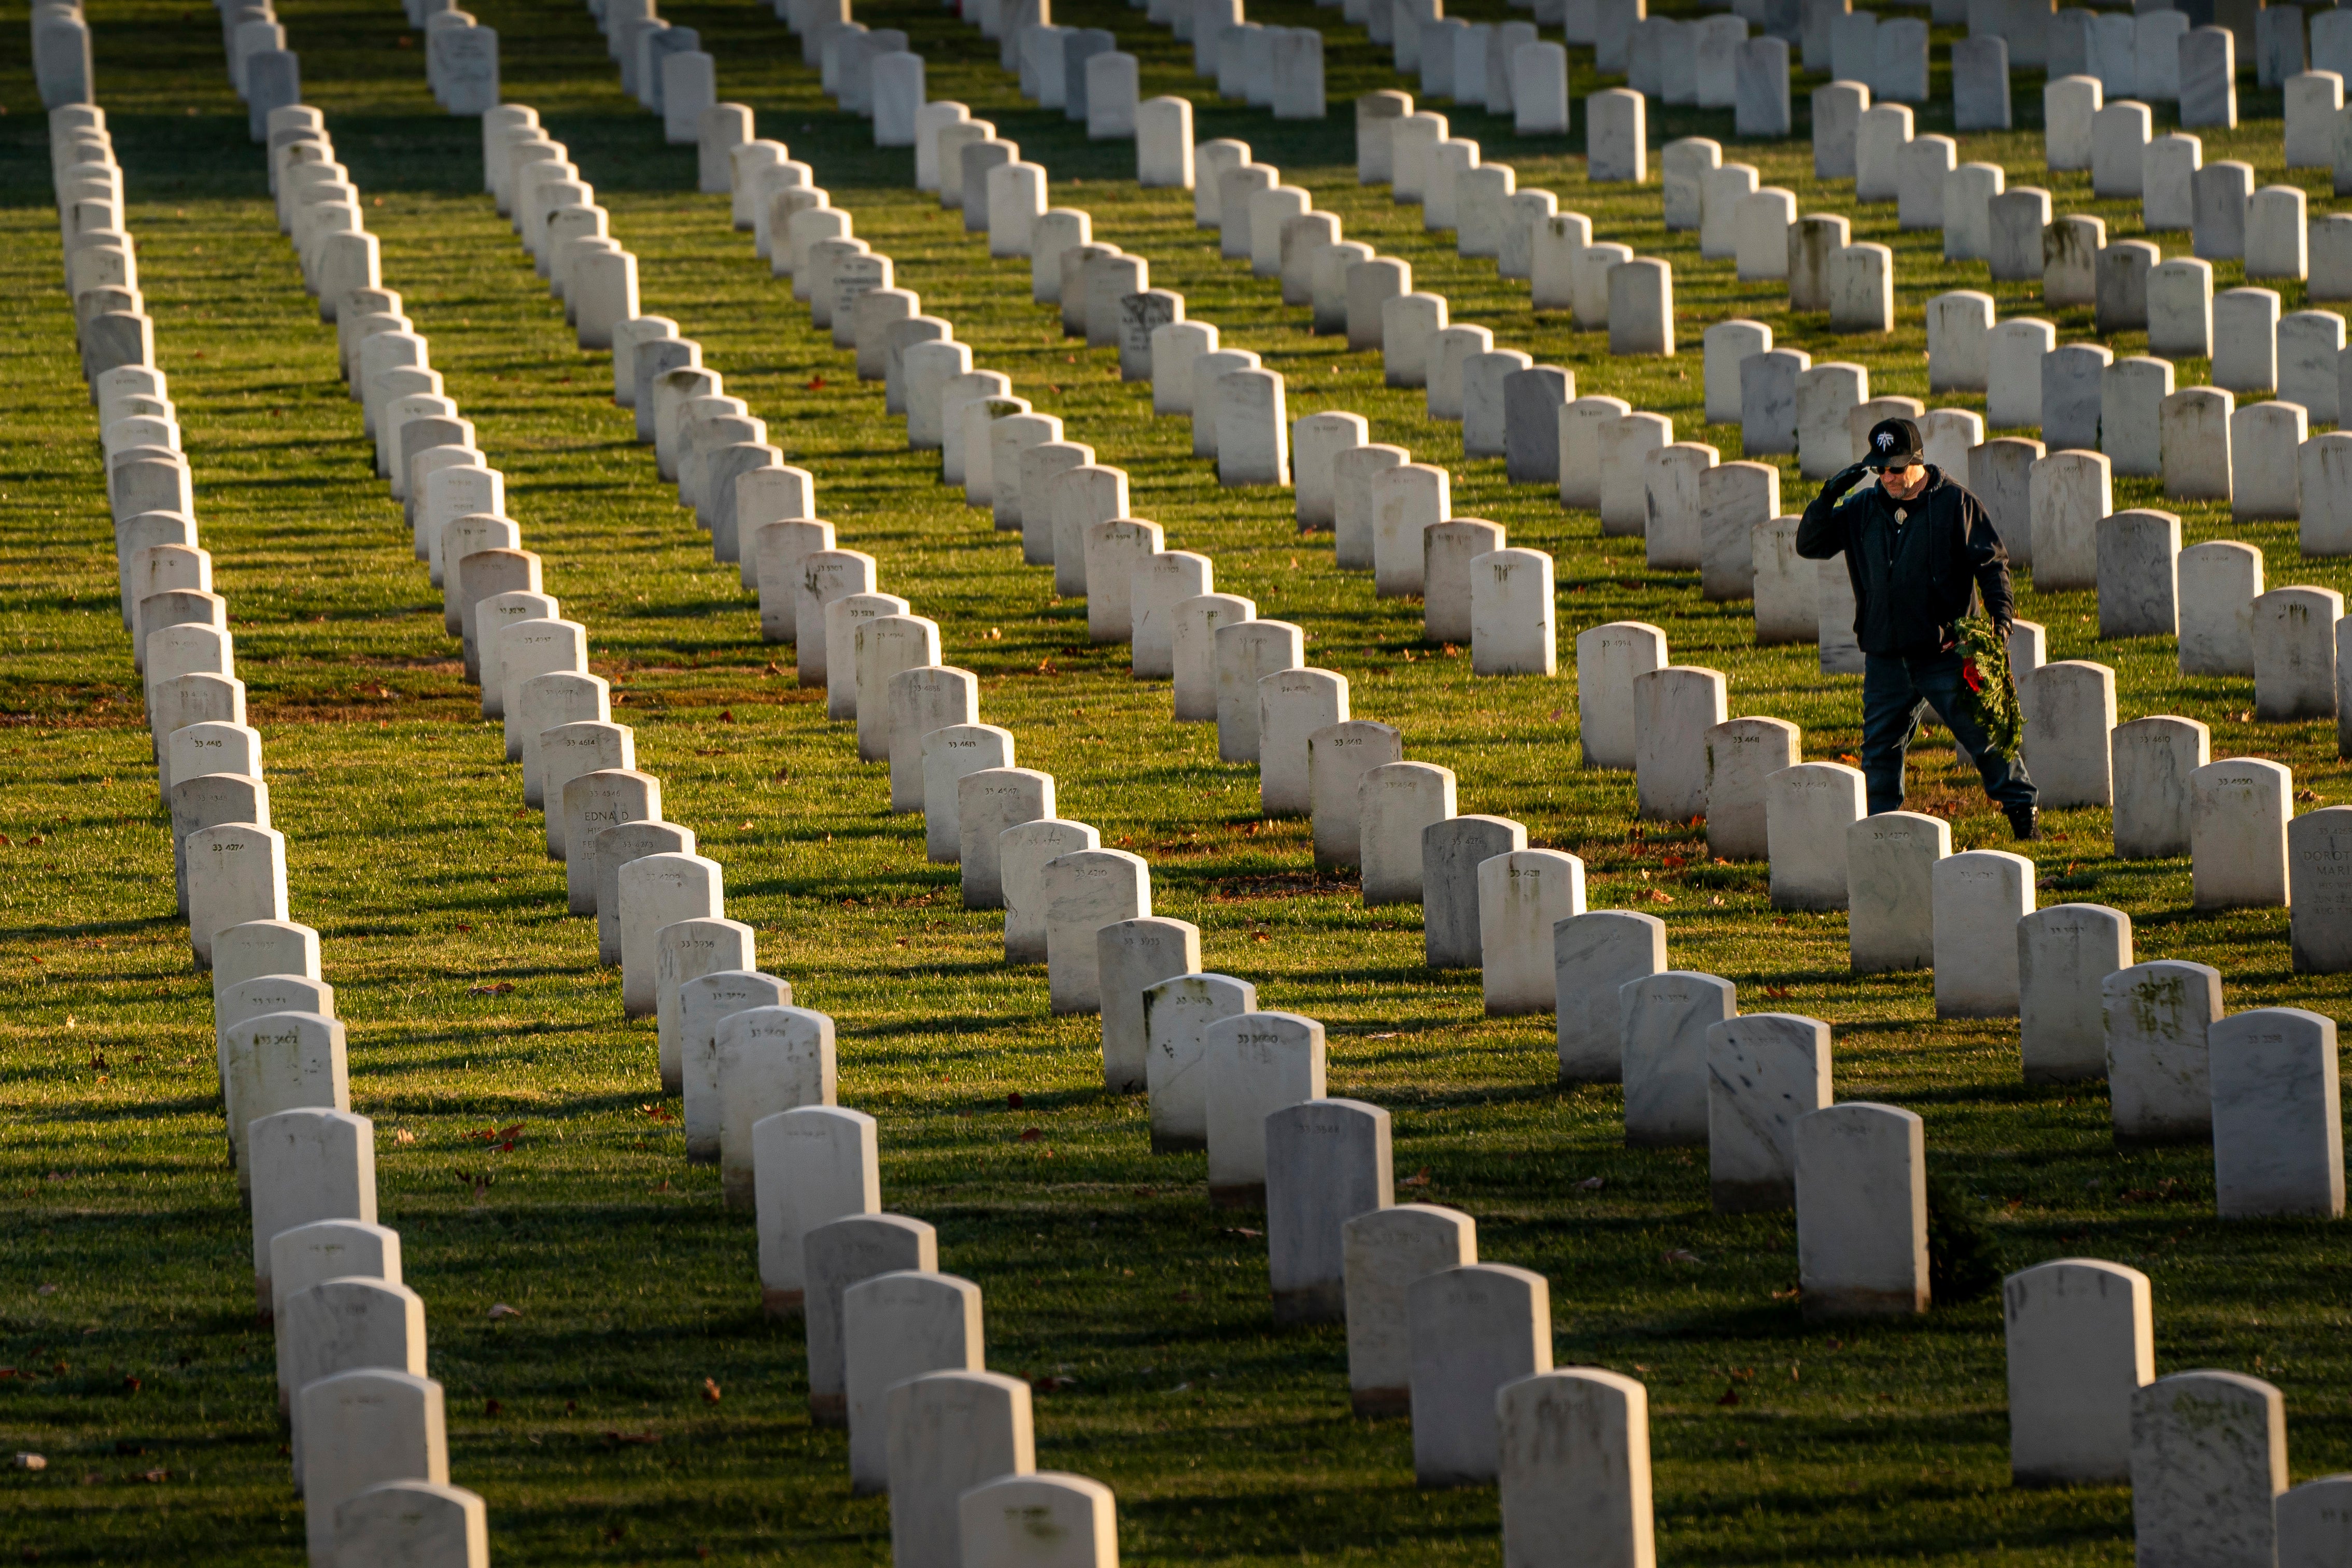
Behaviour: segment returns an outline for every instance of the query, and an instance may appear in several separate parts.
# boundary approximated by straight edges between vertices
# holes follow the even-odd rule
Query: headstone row
[[[100,109],[77,104],[52,114],[52,154],[68,227],[68,273],[86,327],[101,299],[124,334],[94,362],[84,340],[116,528],[125,624],[134,636],[162,787],[173,818],[175,876],[199,966],[212,970],[219,1078],[232,1166],[251,1212],[257,1313],[276,1333],[279,1412],[291,1416],[294,1484],[304,1496],[310,1561],[360,1567],[405,1554],[434,1563],[487,1564],[487,1529],[481,1499],[449,1486],[437,1385],[424,1377],[424,1303],[399,1281],[398,1234],[376,1224],[372,1124],[350,1112],[344,1028],[320,969],[318,933],[289,918],[284,836],[270,827],[258,733],[246,724],[225,600],[212,591],[210,555],[198,546],[190,478],[173,405],[152,356],[152,327],[137,309],[134,255],[120,217],[120,178]],[[266,114],[270,137],[320,127],[315,110],[282,105]],[[225,32],[233,37],[251,20],[225,15]],[[92,265],[103,265],[116,281],[90,284]]]

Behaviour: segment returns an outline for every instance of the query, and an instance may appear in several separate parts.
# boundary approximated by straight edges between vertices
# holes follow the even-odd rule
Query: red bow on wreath
[[[1972,693],[1982,693],[1985,684],[1974,660],[1971,656],[1963,660],[1961,674],[1966,684]]]

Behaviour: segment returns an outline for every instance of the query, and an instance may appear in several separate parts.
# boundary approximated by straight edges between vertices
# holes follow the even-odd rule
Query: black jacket
[[[2006,552],[1980,500],[1930,465],[1927,487],[1909,502],[1895,503],[1868,470],[1857,465],[1830,480],[1804,512],[1797,536],[1797,552],[1805,559],[1829,559],[1843,552],[1857,604],[1855,632],[1865,653],[1916,655],[1934,652],[1951,643],[1953,623],[1966,616],[1979,595],[1988,616],[2004,631],[2013,620],[2014,607]],[[1894,514],[1899,505],[1908,515],[1899,525]]]

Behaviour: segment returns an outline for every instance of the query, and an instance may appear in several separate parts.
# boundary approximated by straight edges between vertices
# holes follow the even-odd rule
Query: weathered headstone
[[[1895,810],[1865,817],[1847,829],[1850,962],[1854,974],[1928,967],[1934,961],[1936,936],[1932,895],[1934,868],[1950,854],[1950,827],[1942,818]]]
[[[1098,1011],[1102,1003],[1097,934],[1106,926],[1150,915],[1150,885],[1148,863],[1129,852],[1089,847],[1047,861],[1041,870],[1040,893],[1043,908],[1051,1009],[1056,1014]]]
[[[1439,1206],[1412,1204],[1370,1209],[1347,1221],[1342,1228],[1349,1385],[1356,1414],[1372,1416],[1406,1413],[1411,1404],[1412,1343],[1407,1312],[1408,1290],[1424,1276],[1477,1263],[1475,1225],[1469,1216]]]
[[[1556,851],[1517,849],[1480,861],[1475,869],[1478,907],[1479,962],[1486,1010],[1490,1017],[1553,1011],[1559,991],[1555,926],[1584,912],[1583,864],[1577,857]]]
[[[1680,822],[1705,814],[1706,744],[1708,730],[1727,718],[1726,678],[1721,672],[1689,666],[1669,666],[1635,676],[1631,683],[1637,810],[1644,819]]]
[[[845,1400],[853,1493],[869,1494],[887,1490],[889,1475],[889,1448],[885,1399],[891,1385],[936,1371],[980,1372],[985,1369],[980,1287],[964,1279],[930,1270],[893,1270],[847,1286],[842,1299]]]
[[[187,873],[189,940],[198,968],[210,968],[214,936],[218,931],[251,921],[284,921],[289,919],[284,835],[271,829],[249,823],[224,823],[193,831],[183,840]]]
[[[963,1562],[960,1500],[963,1494],[1002,1479],[1032,1476],[1035,1468],[1030,1385],[1021,1379],[979,1370],[932,1371],[887,1386],[882,1398],[894,1562],[914,1568],[916,1564],[954,1564]]]
[[[1407,1288],[1407,1319],[1411,1350],[1411,1406],[1416,1480],[1424,1487],[1459,1486],[1494,1479],[1501,1473],[1496,1395],[1508,1385],[1552,1369],[1549,1282],[1539,1274],[1507,1265],[1465,1264],[1422,1277]]]
[[[963,1568],[1117,1568],[1116,1506],[1111,1489],[1087,1478],[1055,1471],[1003,1477],[969,1490],[958,1500]]]
[[[1717,977],[1685,971],[1662,970],[1626,981],[1617,990],[1626,1143],[1631,1146],[1705,1145],[1708,1139],[1707,1030],[1737,1015],[1736,988]]]
[[[2334,590],[2307,586],[2274,588],[2253,601],[2252,625],[2255,716],[2267,721],[2336,715],[2336,623],[2343,619],[2343,597]]]
[[[1930,873],[1937,1017],[1953,1018],[2015,1016],[2020,1002],[2015,924],[2034,909],[2033,862],[2010,852],[1984,850],[1947,856],[1936,862]]]
[[[2208,1032],[2217,1213],[2224,1219],[2293,1215],[2339,1218],[2345,1210],[2345,1178],[2335,1020],[2322,1014],[2294,1008],[2268,1008],[2230,1015],[2211,1023]]]
[[[453,1568],[488,1568],[489,1552],[486,1504],[477,1493],[425,1479],[378,1481],[348,1495],[333,1511],[332,1561],[341,1568],[405,1568],[408,1564],[429,1563]],[[490,31],[478,26],[467,33]]]
[[[1666,636],[1661,629],[1644,622],[1619,622],[1591,628],[1578,635],[1576,646],[1579,692],[1579,732],[1585,767],[1633,770],[1638,766],[1635,681],[1667,665]]]
[[[1281,1323],[1344,1321],[1347,1308],[1345,1228],[1359,1216],[1388,1207],[1393,1203],[1389,1113],[1354,1100],[1317,1098],[1273,1111],[1265,1120],[1266,1237],[1275,1322]]]
[[[1325,1098],[1325,1045],[1323,1026],[1318,1021],[1287,1012],[1264,1011],[1213,1019],[1203,1026],[1202,1035],[1202,1069],[1206,1075],[1205,1113],[1211,1202],[1223,1207],[1264,1207],[1267,1171],[1266,1122],[1272,1113],[1302,1102]]]
[[[1022,818],[997,834],[995,861],[1002,901],[1007,912],[1004,936],[1008,962],[1045,962],[1049,956],[1047,922],[1050,908],[1045,883],[1045,867],[1062,855],[1099,849],[1099,831],[1091,826],[1056,818]],[[1027,805],[1026,791],[1014,791],[1015,807]],[[973,865],[967,837],[967,877]],[[988,773],[971,777],[989,779]]]
[[[2148,1277],[2123,1265],[2089,1259],[2061,1259],[2011,1274],[2002,1283],[2012,1476],[2017,1485],[2040,1487],[2110,1483],[2130,1478],[2134,1397],[2154,1376],[2153,1326]]]
[[[804,1314],[810,1413],[814,1425],[838,1427],[847,1425],[845,1297],[849,1289],[866,1281],[894,1272],[934,1273],[938,1266],[936,1232],[929,1223],[895,1214],[877,1212],[845,1216],[807,1230],[803,1239]]]
[[[1794,1201],[1795,1162],[1793,1127],[1799,1118],[1831,1103],[1829,1029],[1825,1023],[1788,1014],[1764,1013],[1730,1019],[1708,1027],[1706,1054],[1710,1178],[1714,1207],[1719,1214],[1789,1208]]]
[[[804,1239],[810,1233],[840,1218],[880,1215],[877,1123],[864,1113],[828,1104],[795,1106],[756,1120],[751,1128],[760,1268],[765,1311],[773,1317],[802,1308],[807,1287]]]
[[[1624,1054],[1623,1020],[1619,1001],[1620,988],[1665,969],[1667,932],[1656,916],[1632,911],[1607,910],[1574,914],[1555,921],[1552,929],[1559,1079],[1563,1082],[1620,1082]]]
[[[1804,1314],[1809,1321],[1908,1316],[1924,1312],[1930,1302],[1924,1124],[1915,1113],[1887,1105],[1853,1101],[1814,1111],[1795,1121],[1793,1139],[1800,1281]]]
[[[251,1164],[252,1251],[259,1310],[270,1310],[273,1301],[271,1242],[279,1233],[320,1220],[340,1219],[375,1223],[376,1212],[373,1123],[367,1118],[343,1111],[310,1107],[284,1111],[256,1121],[247,1127],[247,1152]]]
[[[300,1477],[310,1561],[337,1564],[344,1560],[336,1547],[339,1516],[345,1506],[385,1481],[421,1481],[446,1487],[448,1471],[442,1385],[407,1370],[370,1368],[346,1371],[317,1381],[299,1392],[297,1421],[305,1435],[305,1464]]]
[[[1207,1073],[1204,1069],[1204,1032],[1209,1023],[1256,1011],[1255,986],[1221,974],[1181,974],[1144,988],[1141,999],[1152,1148],[1157,1154],[1207,1146]]]
[[[1303,630],[1285,622],[1249,620],[1220,624],[1213,635],[1215,712],[1221,761],[1256,761],[1260,754],[1258,682],[1278,671],[1303,668]],[[1182,623],[1180,618],[1179,646],[1179,679],[1184,673]]]
[[[1755,860],[1768,857],[1767,779],[1801,760],[1798,727],[1775,717],[1741,717],[1712,727],[1706,738],[1707,845],[1710,853],[1724,860]]]
[[[2276,1386],[2258,1379],[2223,1371],[2192,1371],[2158,1378],[2133,1392],[2130,1425],[2130,1480],[2137,1561],[2149,1565],[2263,1563],[2276,1561],[2275,1500],[2288,1485],[2284,1399]],[[2179,12],[2155,14],[2187,21]]]

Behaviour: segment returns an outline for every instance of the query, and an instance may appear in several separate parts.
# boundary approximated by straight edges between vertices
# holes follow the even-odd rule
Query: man
[[[1803,514],[1796,542],[1801,557],[1825,560],[1843,553],[1856,601],[1855,632],[1865,659],[1862,752],[1870,813],[1899,810],[1905,800],[1904,768],[1907,745],[1925,707],[1932,706],[1978,763],[1987,794],[2003,810],[2018,840],[2035,838],[2037,790],[2020,758],[1995,756],[1969,706],[1955,626],[1979,600],[2004,643],[2014,616],[2005,549],[1979,498],[1923,460],[1921,435],[1912,420],[1883,420],[1870,430],[1867,457],[1830,480]]]

